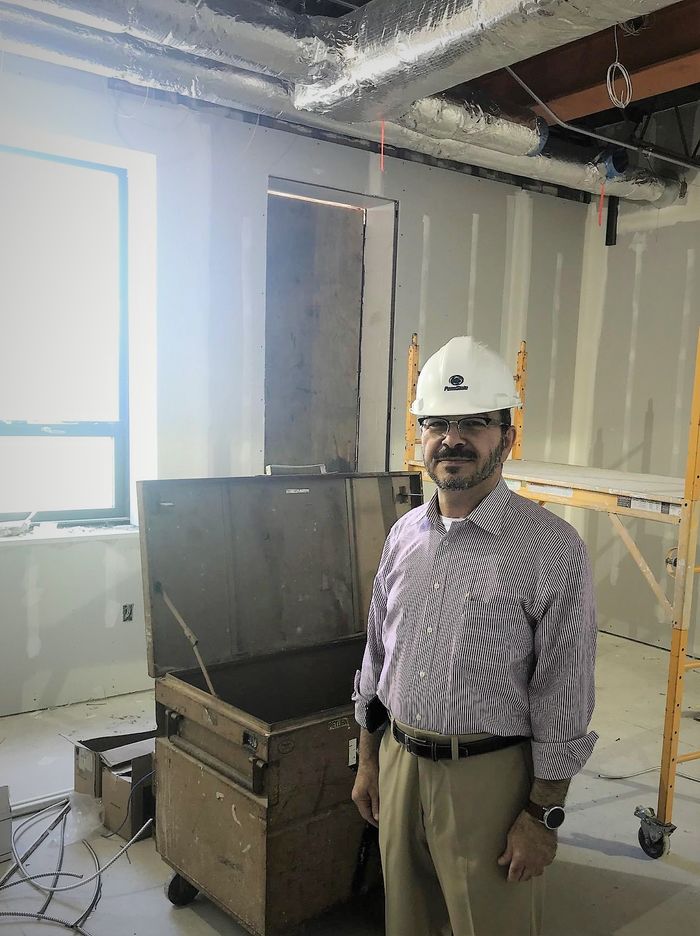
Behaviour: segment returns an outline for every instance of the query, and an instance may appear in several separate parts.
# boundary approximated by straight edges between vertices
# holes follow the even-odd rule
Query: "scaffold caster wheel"
[[[643,827],[640,827],[638,834],[638,839],[641,847],[645,854],[654,859],[660,858],[669,853],[670,849],[670,836],[666,834],[662,835],[658,840],[653,841],[646,835]]]
[[[196,888],[180,875],[175,873],[168,885],[166,893],[169,900],[174,906],[183,907],[193,902],[199,892]]]
[[[670,851],[670,835],[677,829],[672,823],[662,821],[657,817],[653,808],[638,806],[635,810],[634,815],[641,820],[640,828],[638,834],[638,840],[645,854],[654,859],[661,858]]]

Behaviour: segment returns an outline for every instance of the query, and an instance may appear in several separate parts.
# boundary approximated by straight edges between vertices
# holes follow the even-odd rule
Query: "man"
[[[574,529],[548,511],[510,491],[502,477],[502,467],[515,441],[509,410],[519,404],[509,369],[497,355],[468,337],[455,338],[429,359],[420,375],[412,411],[419,419],[425,467],[438,489],[431,502],[407,513],[389,532],[374,585],[363,665],[355,680],[356,717],[361,726],[360,761],[352,798],[366,820],[378,826],[385,882],[387,936],[536,936],[541,927],[541,874],[553,860],[569,782],[590,757],[597,735],[587,730],[593,708],[593,677],[596,631],[590,570],[584,545]],[[392,722],[377,731],[387,709]]]

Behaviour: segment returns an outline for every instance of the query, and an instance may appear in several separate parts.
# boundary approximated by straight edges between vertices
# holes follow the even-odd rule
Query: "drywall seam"
[[[554,416],[556,396],[556,373],[558,353],[561,300],[561,292],[563,265],[563,256],[562,252],[557,252],[552,304],[551,321],[551,336],[548,391],[545,444],[543,457],[544,461],[551,461],[552,445],[554,426]]]
[[[646,248],[646,234],[636,234],[630,247],[635,256],[634,273],[631,301],[631,320],[629,330],[629,341],[625,382],[625,389],[621,454],[621,469],[631,471],[634,467],[630,462],[632,438],[632,411],[634,400],[634,386],[639,338],[640,303],[643,272],[643,261]],[[619,537],[615,537],[609,560],[610,566],[610,582],[613,587],[618,583],[621,564],[627,555],[627,551]]]
[[[685,463],[687,455],[687,436],[685,424],[681,416],[685,403],[686,388],[690,385],[688,369],[690,359],[689,349],[694,347],[692,328],[692,318],[693,306],[696,299],[696,248],[689,248],[686,252],[686,270],[682,311],[682,323],[681,336],[676,373],[676,384],[674,401],[672,451],[671,458],[671,470],[674,475],[681,477],[685,474]]]
[[[476,315],[476,289],[478,269],[479,227],[480,218],[479,214],[475,212],[472,216],[469,271],[467,318],[467,324],[466,335],[473,335]]]
[[[609,249],[605,245],[598,222],[597,206],[592,204],[588,207],[585,227],[574,377],[568,462],[573,465],[589,466],[592,440],[596,377],[605,305]],[[587,530],[589,519],[588,512],[566,508],[564,513],[566,520],[577,528],[582,534]]]
[[[532,253],[533,200],[530,193],[523,191],[508,196],[508,228],[501,328],[501,355],[508,361],[515,361],[521,341],[527,338],[527,329]]]
[[[429,215],[424,214],[422,220],[422,242],[420,288],[419,323],[418,333],[419,341],[424,341],[427,334],[427,321],[428,317],[430,269],[430,238],[431,220]],[[428,355],[424,353],[424,360]]]
[[[569,464],[588,466],[592,439],[592,427],[597,365],[603,323],[607,280],[608,250],[605,246],[597,218],[597,206],[589,205],[587,212],[583,253],[580,302],[579,309],[571,425],[572,429],[569,448]]]

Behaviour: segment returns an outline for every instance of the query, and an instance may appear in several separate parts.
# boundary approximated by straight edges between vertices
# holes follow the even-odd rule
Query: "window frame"
[[[80,508],[40,511],[34,515],[34,522],[50,521],[83,522],[106,520],[128,523],[130,515],[130,440],[129,417],[129,349],[128,256],[129,231],[128,224],[128,174],[126,168],[45,152],[0,143],[0,152],[4,152],[116,175],[118,185],[119,263],[119,287],[118,394],[119,412],[117,421],[71,421],[48,423],[19,420],[4,421],[0,412],[0,438],[41,437],[83,438],[87,437],[112,439],[114,444],[114,506],[107,508]],[[0,513],[0,521],[21,520],[28,515],[24,512]]]

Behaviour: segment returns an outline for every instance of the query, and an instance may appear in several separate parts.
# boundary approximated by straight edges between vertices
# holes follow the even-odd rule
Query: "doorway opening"
[[[272,178],[268,188],[266,311],[265,338],[265,464],[300,465],[324,464],[329,472],[383,471],[387,469],[396,217],[396,203],[381,199]]]

